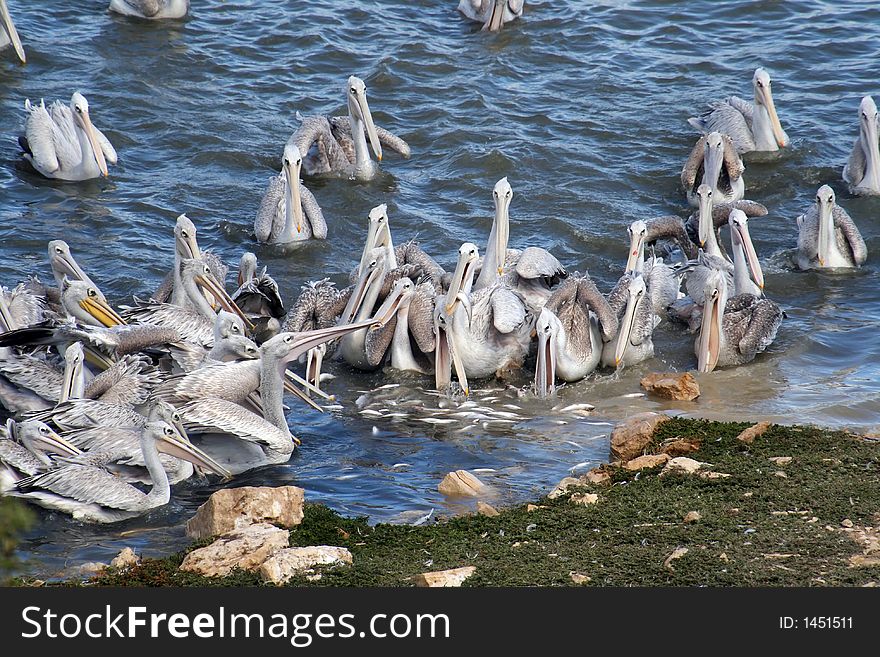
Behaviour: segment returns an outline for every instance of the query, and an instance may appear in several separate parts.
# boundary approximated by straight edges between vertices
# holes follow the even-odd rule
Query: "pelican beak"
[[[862,136],[862,142],[866,155],[866,180],[863,181],[863,185],[869,184],[872,189],[880,191],[880,151],[878,133],[878,121],[876,116],[869,117],[864,128],[864,133]]]
[[[619,367],[623,360],[627,348],[631,342],[632,333],[634,326],[635,316],[644,292],[640,290],[635,295],[630,294],[627,301],[623,319],[620,326],[615,351],[615,367]]]
[[[239,316],[243,321],[249,330],[253,330],[255,326],[247,317],[212,275],[208,274],[197,274],[194,281],[206,292],[212,296],[223,309]]]
[[[507,3],[506,0],[495,0],[490,14],[483,26],[481,31],[500,31],[503,26],[504,12]]]
[[[435,341],[435,386],[437,390],[443,390],[448,388],[451,382],[451,374],[452,366],[450,353],[448,332],[446,330],[435,323],[436,340]]]
[[[495,226],[496,230],[495,234],[496,242],[496,262],[497,272],[499,276],[503,275],[506,258],[507,247],[509,240],[509,206],[512,198],[506,197],[496,197],[495,202],[496,207]],[[484,266],[491,266],[492,263],[484,263]]]
[[[758,287],[763,291],[765,282],[762,269],[755,250],[747,225],[737,223],[736,228],[753,278]]]
[[[705,373],[711,372],[717,364],[720,353],[720,339],[722,327],[722,316],[723,310],[720,306],[719,300],[720,296],[717,291],[712,294],[706,296],[699,339],[698,371]]]
[[[74,259],[66,253],[60,254],[56,253],[52,255],[50,266],[62,274],[61,278],[65,275],[72,280],[91,281],[85,273]]]
[[[535,387],[537,395],[542,398],[555,394],[556,348],[555,331],[538,330],[538,342],[537,361],[535,377]]]
[[[323,409],[317,404],[309,398],[308,394],[299,388],[294,382],[295,381],[285,378],[283,383],[284,391],[294,396],[316,410],[323,413]],[[296,445],[301,445],[301,440],[294,436],[291,437]],[[293,375],[293,373],[285,369],[285,375]],[[306,391],[311,390],[311,387],[305,385]],[[298,376],[296,379],[302,381]]]
[[[818,204],[819,220],[817,255],[818,261],[821,267],[825,267],[831,247],[831,241],[834,237],[833,207],[831,203],[825,199],[817,200]]]
[[[448,300],[445,307],[446,314],[451,317],[453,314],[457,305],[465,295],[461,294],[465,279],[470,272],[473,265],[467,254],[460,253],[454,272],[447,291],[446,298]],[[489,266],[489,263],[484,263],[484,266]]]
[[[339,320],[339,325],[349,325],[358,314],[366,296],[367,291],[375,279],[379,272],[379,268],[365,268],[359,277],[348,303]]]
[[[48,434],[40,434],[35,441],[36,446],[45,451],[62,456],[73,457],[80,455],[82,451],[64,438],[51,429]]]
[[[86,297],[79,302],[79,306],[107,328],[119,325],[126,325],[126,321],[105,301],[97,297]]]
[[[301,160],[292,164],[288,162],[284,165],[288,183],[287,187],[288,193],[288,212],[292,212],[294,220],[294,225],[297,233],[301,233],[304,227],[304,216],[301,197],[300,180]]]
[[[14,330],[18,327],[12,317],[4,296],[0,290],[0,334]]]
[[[308,351],[306,365],[306,380],[316,388],[320,388],[320,377],[323,359],[326,349],[325,347],[319,346]]]
[[[92,123],[88,112],[83,112],[82,117],[85,132],[92,148],[101,174],[106,178],[109,174],[108,169],[104,153],[98,140],[96,130]]]
[[[713,215],[713,204],[712,197],[708,194],[698,194],[698,239],[701,247],[705,247],[709,237],[709,231],[714,230]]]
[[[631,231],[630,246],[625,273],[629,273],[635,271],[640,260],[644,260],[644,235],[639,231]]]
[[[213,472],[226,479],[230,479],[232,474],[207,454],[174,431],[171,435],[162,432],[157,442],[157,449],[161,452],[187,461],[197,466]]]
[[[382,147],[372,117],[365,94],[358,93],[355,98],[355,102],[357,106],[360,115],[363,120],[368,138],[372,149],[378,161],[382,162]]]
[[[784,148],[790,143],[787,135],[783,129],[777,114],[773,97],[772,92],[769,87],[760,87],[763,102],[768,111],[775,140],[780,148]]]
[[[84,348],[85,361],[102,371],[110,368],[115,362],[95,349],[91,348],[89,345]]]
[[[723,163],[723,143],[717,147],[710,146],[707,144],[704,160],[704,182],[710,185],[714,196],[717,192],[717,187]]]
[[[285,389],[289,391],[288,386],[293,387],[293,383],[299,385],[308,392],[316,394],[319,397],[328,401],[333,402],[336,400],[335,395],[330,395],[321,390],[320,388],[300,377],[295,373],[289,370],[285,370]],[[315,405],[315,408],[322,411],[324,410]]]
[[[0,24],[4,28],[15,51],[17,56],[22,64],[26,64],[26,56],[21,41],[8,10],[5,0],[0,3]]]
[[[454,331],[450,331],[448,335],[450,342],[449,346],[453,364],[459,383],[465,395],[469,397],[469,386],[464,365],[461,359],[459,350],[457,346],[457,339]]]
[[[284,361],[289,362],[297,359],[314,347],[341,337],[358,330],[375,326],[378,322],[374,319],[369,319],[364,321],[296,333],[296,337],[289,352]]]
[[[77,398],[82,396],[82,387],[84,380],[82,376],[83,372],[83,364],[81,359],[70,364],[65,363],[65,367],[60,395],[58,401],[59,404],[73,398]],[[83,356],[82,350],[79,356]]]
[[[375,328],[380,328],[386,326],[396,314],[403,300],[404,294],[403,288],[396,285],[380,307],[376,311],[373,319]]]

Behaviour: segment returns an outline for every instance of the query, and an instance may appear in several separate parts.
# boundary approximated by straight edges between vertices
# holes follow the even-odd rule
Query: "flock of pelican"
[[[321,388],[323,363],[332,358],[364,371],[386,367],[433,376],[437,389],[469,394],[472,381],[510,375],[535,355],[534,390],[539,397],[553,395],[558,380],[576,382],[599,368],[628,367],[654,356],[653,329],[664,320],[694,334],[695,367],[701,372],[748,363],[772,343],[785,313],[764,294],[764,277],[747,222],[768,212],[762,204],[745,199],[743,153],[778,150],[789,145],[774,104],[769,73],[760,67],[753,76],[753,103],[734,96],[711,104],[707,113],[688,122],[701,133],[681,170],[681,185],[693,212],[686,220],[674,215],[632,222],[627,229],[629,245],[620,278],[607,294],[585,273],[570,272],[542,247],[510,248],[513,188],[505,176],[492,187],[494,222],[481,244],[463,242],[449,272],[412,240],[395,245],[386,205],[370,209],[363,251],[352,263],[349,285],[341,289],[327,279],[305,283],[292,304],[286,304],[278,285],[250,252],[241,256],[235,290],[226,289],[228,266],[199,247],[196,225],[181,213],[172,232],[174,265],[149,299],[134,298],[115,309],[62,240],[50,241],[47,252],[53,284],[32,277],[10,288],[0,287],[0,402],[12,416],[0,430],[0,492],[88,521],[111,522],[132,517],[168,502],[171,484],[208,473],[227,478],[256,467],[287,462],[298,443],[286,420],[285,394],[317,409],[329,397]],[[385,148],[410,158],[410,147],[401,137],[374,125],[363,80],[351,75],[344,86],[348,116],[307,116],[284,145],[280,174],[272,178],[256,213],[253,230],[258,243],[278,243],[327,238],[328,227],[318,202],[300,177],[332,176],[365,181],[376,176]],[[68,105],[26,102],[25,131],[19,139],[24,158],[43,177],[77,181],[108,175],[118,153],[92,121],[85,96],[76,92]],[[799,233],[794,263],[801,269],[859,267],[868,257],[864,240],[828,185],[821,186],[811,207],[796,220]],[[880,163],[877,107],[869,96],[859,106],[859,135],[842,175],[854,194],[880,194]],[[492,30],[522,14],[522,1],[462,0],[458,10]],[[111,9],[121,12],[185,12],[189,3],[112,0]],[[21,47],[4,2],[0,0],[4,29],[19,54]]]

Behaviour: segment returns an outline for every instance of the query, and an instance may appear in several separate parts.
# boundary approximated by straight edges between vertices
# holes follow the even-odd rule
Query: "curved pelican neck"
[[[193,278],[189,276],[183,280],[184,289],[189,300],[199,313],[212,321],[216,321],[216,314],[211,305],[200,291]]]
[[[155,437],[147,427],[141,437],[141,447],[146,468],[153,483],[153,487],[144,499],[144,508],[151,508],[167,504],[170,500],[170,485],[167,473],[161,463]]]
[[[283,406],[283,371],[287,365],[284,361],[263,353],[260,364],[260,391],[263,407],[263,414],[266,420],[291,436]]]
[[[487,287],[493,284],[498,280],[499,276],[497,269],[494,263],[498,261],[499,249],[503,249],[500,255],[502,263],[506,256],[508,240],[504,240],[503,245],[497,244],[497,232],[503,228],[499,223],[509,221],[507,214],[501,211],[496,211],[495,216],[489,236],[487,245],[484,255],[482,268],[479,276],[473,286],[476,289]],[[509,234],[506,230],[503,234]]]

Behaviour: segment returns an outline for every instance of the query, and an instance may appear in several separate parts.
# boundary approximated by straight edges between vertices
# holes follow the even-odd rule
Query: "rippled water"
[[[621,273],[626,227],[632,220],[686,210],[677,175],[695,137],[685,122],[712,99],[735,93],[749,98],[752,70],[762,64],[773,74],[776,104],[793,145],[777,157],[747,158],[746,195],[769,206],[770,216],[752,222],[751,232],[766,272],[766,290],[789,314],[773,347],[751,365],[698,377],[704,393],[697,402],[673,405],[637,396],[639,376],[649,371],[693,367],[693,338],[664,323],[655,334],[657,357],[618,376],[605,373],[561,389],[558,400],[543,403],[527,394],[525,376],[509,389],[489,381],[474,399],[480,406],[521,416],[509,422],[431,423],[424,418],[454,419],[455,406],[424,391],[431,383],[421,377],[357,373],[337,364],[330,387],[344,407],[324,415],[294,407],[288,418],[303,444],[289,464],[248,473],[235,483],[303,485],[310,499],[377,520],[404,520],[459,512],[436,492],[437,481],[450,469],[487,469],[479,475],[497,488],[500,504],[538,495],[575,467],[585,468],[607,457],[608,423],[637,411],[664,407],[695,415],[875,427],[880,423],[877,263],[880,199],[850,198],[839,177],[856,132],[856,111],[862,94],[876,94],[880,12],[875,2],[582,2],[578,0],[528,3],[524,19],[497,35],[484,34],[456,14],[454,0],[419,3],[402,0],[352,3],[332,0],[274,2],[195,0],[189,20],[151,24],[106,14],[104,0],[85,3],[9,0],[29,58],[25,68],[0,54],[0,281],[11,285],[29,272],[50,278],[44,250],[48,239],[66,238],[77,258],[114,303],[151,292],[170,264],[174,218],[184,210],[200,228],[199,241],[233,264],[245,249],[255,250],[291,300],[305,280],[328,276],[342,283],[362,246],[368,209],[385,201],[397,243],[415,237],[447,267],[462,240],[485,245],[492,218],[491,186],[505,174],[513,186],[511,245],[549,247],[570,270],[587,270],[607,290]],[[328,219],[330,239],[287,250],[254,244],[252,222],[267,180],[279,167],[282,146],[302,113],[341,113],[344,80],[352,73],[365,78],[376,123],[408,139],[414,157],[406,162],[389,152],[374,182],[309,181]],[[88,96],[94,121],[115,143],[121,159],[107,180],[75,184],[47,182],[20,165],[16,143],[24,98],[67,99],[76,88]],[[22,548],[33,572],[49,573],[73,561],[109,559],[124,544],[157,556],[185,544],[181,524],[213,489],[190,483],[176,488],[172,504],[143,518],[102,529],[46,514]],[[867,239],[869,263],[855,274],[831,275],[794,272],[789,259],[796,240],[795,216],[806,209],[820,184],[830,182]],[[597,413],[588,419],[556,408],[579,402],[593,403]],[[365,409],[409,414],[392,420],[359,412]],[[373,391],[391,381],[401,386]]]

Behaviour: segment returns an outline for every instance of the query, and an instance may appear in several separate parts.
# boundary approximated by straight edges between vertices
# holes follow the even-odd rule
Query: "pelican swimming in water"
[[[595,369],[600,362],[603,348],[603,341],[611,340],[618,330],[618,318],[606,300],[589,277],[575,275],[565,280],[554,292],[542,309],[536,324],[538,344],[535,384],[536,393],[543,398],[554,393],[556,377],[568,382],[580,380]]]
[[[859,135],[854,145],[847,163],[843,171],[843,178],[849,185],[851,193],[858,195],[880,195],[880,134],[880,118],[876,104],[871,96],[865,96],[861,101],[859,108]]]
[[[70,462],[42,473],[17,481],[9,494],[29,501],[45,508],[71,514],[75,520],[103,523],[116,522],[141,515],[170,501],[170,482],[159,457],[160,451],[189,461],[208,470],[224,472],[209,456],[182,438],[172,426],[165,422],[151,422],[144,429],[139,440],[144,462],[150,476],[152,488],[148,494],[125,482],[102,466],[83,463]]]
[[[303,163],[301,152],[294,143],[288,142],[285,146],[282,161],[282,172],[272,178],[261,202],[254,224],[255,236],[259,243],[283,244],[311,239],[327,239],[327,225],[320,207],[311,191],[306,188],[299,178]]]
[[[782,127],[777,114],[772,94],[770,76],[764,68],[757,68],[753,75],[754,103],[752,103],[735,96],[719,101],[711,103],[709,111],[700,117],[687,119],[689,124],[703,134],[718,132],[729,136],[739,154],[754,151],[776,151],[788,145],[789,139]]]
[[[410,154],[410,147],[406,142],[395,135],[374,125],[366,96],[366,86],[362,79],[351,75],[345,85],[348,113],[348,117],[305,117],[300,127],[289,139],[287,143],[296,147],[303,156],[303,171],[309,176],[330,173],[360,180],[370,180],[378,173],[378,165],[370,158],[369,149],[373,151],[377,161],[381,161],[383,156],[382,144],[408,158]]]
[[[698,209],[690,215],[685,223],[687,234],[694,244],[694,248],[700,248],[709,255],[727,258],[727,254],[720,240],[720,228],[727,224],[732,210],[736,209],[742,211],[747,218],[766,216],[768,212],[767,208],[761,204],[750,200],[740,200],[729,203],[715,203],[711,186],[702,183],[697,189],[696,194],[698,202]],[[689,255],[690,260],[695,258],[697,254]]]
[[[45,424],[35,420],[17,422],[8,418],[4,427],[0,427],[0,495],[5,494],[20,479],[46,471],[56,465],[52,455],[75,457],[80,454],[80,450]]]
[[[19,36],[15,27],[8,9],[6,0],[0,0],[0,51],[11,45],[22,65],[26,63],[26,55]]]
[[[190,0],[110,0],[109,11],[132,17],[155,20],[164,19],[176,19],[185,17],[190,7]]]
[[[254,334],[261,343],[280,331],[281,321],[286,313],[277,282],[267,272],[267,268],[263,267],[262,271],[258,272],[256,255],[248,251],[241,256],[237,282],[239,287],[230,297],[255,326]]]
[[[712,132],[697,141],[681,172],[681,183],[686,192],[688,202],[696,208],[699,202],[696,193],[700,183],[707,184],[712,190],[714,203],[730,203],[744,198],[744,182],[742,177],[745,167],[730,137],[717,132]]]
[[[608,296],[609,306],[618,318],[618,333],[603,345],[602,364],[607,367],[618,368],[622,366],[632,366],[654,356],[653,331],[661,318],[654,313],[645,276],[635,272],[630,272],[622,277]]]
[[[630,239],[630,245],[625,274],[633,272],[644,276],[653,312],[659,316],[667,307],[678,299],[680,290],[681,278],[672,268],[663,262],[661,258],[653,257],[645,261],[645,246],[648,241],[649,231],[648,223],[641,220],[635,220],[627,229]],[[658,232],[655,225],[651,237],[658,237]],[[680,234],[682,226],[679,219],[678,224]]]
[[[695,342],[695,351],[698,361],[698,372],[710,372],[716,368],[743,364],[751,361],[771,344],[775,338],[783,317],[782,311],[777,304],[765,298],[759,298],[747,293],[729,298],[727,277],[720,270],[714,270],[706,278],[704,292],[705,302],[700,332]]]
[[[68,106],[58,101],[53,102],[48,109],[42,101],[37,105],[32,104],[29,99],[25,101],[25,108],[28,113],[24,136],[19,137],[19,143],[24,153],[24,158],[42,175],[48,178],[72,181],[80,181],[108,175],[108,163],[114,166],[117,162],[117,153],[105,135],[93,125],[90,117],[88,101],[81,93],[75,91]]]
[[[524,5],[524,0],[460,0],[457,10],[470,20],[482,23],[482,31],[500,31],[504,25],[522,16]]]
[[[797,218],[799,232],[796,259],[797,267],[803,270],[821,268],[849,268],[860,267],[867,260],[867,250],[866,245],[856,225],[846,211],[836,204],[834,191],[827,185],[823,185],[817,192],[816,203],[804,214]]]

